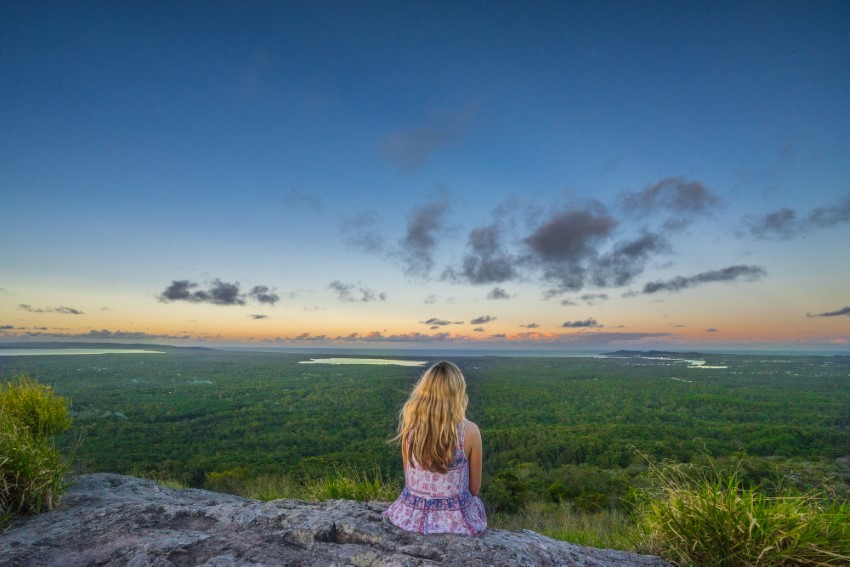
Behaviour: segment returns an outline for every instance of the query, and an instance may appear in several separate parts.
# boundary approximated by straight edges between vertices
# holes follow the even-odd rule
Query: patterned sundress
[[[467,420],[458,425],[458,446],[455,453],[455,462],[445,474],[425,470],[416,466],[415,459],[411,456],[405,475],[405,486],[399,497],[383,514],[393,524],[405,530],[424,534],[439,533],[450,533],[468,535],[478,535],[486,529],[487,522],[485,509],[480,499],[469,492],[469,463],[464,452],[464,436]],[[410,434],[406,440],[409,456],[411,439]]]

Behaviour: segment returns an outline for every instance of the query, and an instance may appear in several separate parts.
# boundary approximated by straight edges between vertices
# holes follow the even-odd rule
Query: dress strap
[[[468,421],[464,418],[458,426],[458,449],[462,451],[464,450],[465,435],[465,431],[467,422]]]

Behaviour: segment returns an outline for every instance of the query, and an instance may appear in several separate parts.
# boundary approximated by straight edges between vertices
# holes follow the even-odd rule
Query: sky
[[[76,340],[283,347],[605,350],[628,348],[850,352],[850,4],[845,1],[768,2],[5,2],[0,5],[0,341]]]

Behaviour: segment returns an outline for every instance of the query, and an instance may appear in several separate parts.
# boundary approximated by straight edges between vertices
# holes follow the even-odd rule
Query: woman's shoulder
[[[464,436],[465,440],[468,440],[476,438],[480,438],[480,431],[477,425],[470,420],[466,419],[464,421]]]

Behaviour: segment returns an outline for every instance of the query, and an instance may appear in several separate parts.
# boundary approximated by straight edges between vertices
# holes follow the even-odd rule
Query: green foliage
[[[55,396],[51,388],[40,384],[22,374],[16,382],[7,382],[0,386],[0,527],[4,526],[14,515],[34,513],[52,509],[56,504],[64,488],[63,479],[69,467],[52,443],[52,436],[69,428],[71,423],[68,413],[68,403],[66,399]]]
[[[653,486],[642,493],[636,508],[636,536],[645,550],[661,555],[682,565],[721,566],[847,565],[850,560],[850,507],[847,503],[828,499],[817,493],[801,493],[795,490],[789,490],[774,496],[768,496],[757,487],[745,487],[741,481],[741,460],[724,469],[710,459],[706,465],[668,463],[649,463],[649,475]]]
[[[362,470],[353,468],[335,470],[334,474],[311,481],[306,484],[307,499],[321,501],[332,499],[346,499],[360,501],[393,501],[401,491],[401,482],[390,482],[382,476],[379,470],[375,469],[369,474]]]

